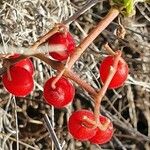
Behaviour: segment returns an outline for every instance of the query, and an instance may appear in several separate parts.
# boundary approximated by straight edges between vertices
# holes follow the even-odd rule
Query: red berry
[[[84,120],[84,117],[88,117],[89,119],[94,120],[94,116],[93,112],[87,110],[81,109],[83,110],[79,110],[75,112],[70,116],[68,124],[68,129],[71,134],[74,138],[78,140],[85,141],[91,138],[96,134],[97,128],[94,128],[93,125]]]
[[[55,50],[51,50],[53,51],[55,52],[51,52],[49,53],[51,57],[55,59],[55,60],[62,61],[67,59],[69,55],[71,55],[73,52],[75,48],[75,42],[72,36],[69,32],[65,33],[59,32],[55,34],[48,39],[48,43],[51,45],[52,43],[52,45],[57,44],[62,44],[66,49],[67,50],[63,50],[58,52]]]
[[[118,64],[117,70],[115,74],[110,83],[108,88],[113,89],[113,88],[117,88],[123,85],[125,81],[126,80],[128,75],[128,71],[129,71],[127,63],[125,62],[123,58],[122,57]],[[114,62],[114,56],[107,56],[102,62],[99,69],[100,73],[100,77],[102,82],[104,83],[106,80],[110,71],[110,66],[112,66]]]
[[[98,128],[97,132],[96,132],[95,136],[92,137],[89,141],[94,144],[104,144],[111,140],[111,139],[113,135],[113,126],[112,122],[110,122],[107,129],[104,131],[103,131]],[[102,124],[105,124],[108,119],[107,117],[101,116],[100,115],[99,119]]]
[[[55,86],[57,86],[53,89],[51,85],[52,85],[52,83],[55,78],[56,77],[54,77],[50,78],[45,84],[44,87],[44,91],[43,93],[45,101],[50,105],[52,105],[57,108],[61,108],[64,107],[72,101],[73,101],[74,96],[75,94],[75,90],[73,86],[66,78],[62,77],[59,79]]]
[[[32,61],[28,58],[25,59],[18,61],[20,62],[15,63],[14,67],[15,66],[17,66],[22,67],[31,73],[32,76],[34,72],[34,67]],[[15,54],[12,56],[9,57],[11,58],[16,58],[20,56],[19,54]]]
[[[7,90],[11,93],[16,96],[22,96],[22,97],[27,95],[33,90],[34,84],[33,79],[30,73],[25,69],[21,67],[15,66],[14,66],[10,68],[11,81],[9,78],[7,73],[5,73],[2,77],[3,84]]]

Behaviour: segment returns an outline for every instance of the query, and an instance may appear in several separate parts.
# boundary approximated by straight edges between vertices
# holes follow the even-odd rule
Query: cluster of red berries
[[[75,112],[70,116],[68,123],[68,129],[71,134],[75,139],[83,141],[89,140],[91,143],[98,144],[103,144],[109,141],[113,134],[113,126],[111,122],[108,118],[101,115],[99,117],[99,121],[102,125],[109,121],[108,128],[104,131],[102,130],[96,126],[96,127],[88,122],[83,118],[87,117],[89,119],[94,121],[94,116],[93,112],[86,110],[82,109]],[[11,93],[16,96],[25,96],[29,94],[33,90],[34,84],[33,77],[34,69],[31,61],[29,58],[20,61],[10,68],[9,73],[5,73],[2,78],[3,83],[6,89]],[[53,87],[52,84],[56,77],[52,77],[45,83],[44,88],[43,95],[46,102],[50,105],[52,105],[57,108],[62,108],[64,107],[73,101],[75,93],[75,89],[69,80],[63,77],[61,77],[56,83]],[[55,34],[48,39],[48,44],[63,44],[66,49],[60,52],[49,52],[50,56],[54,58],[55,60],[60,61],[67,60],[68,56],[72,54],[75,48],[75,43],[73,38],[69,32],[65,33],[65,34],[60,32]],[[127,77],[128,73],[128,67],[125,61],[121,58],[118,65],[117,70],[109,86],[112,89],[117,88],[123,85]],[[101,80],[104,84],[108,76],[110,70],[110,66],[112,66],[114,61],[114,56],[107,56],[102,62],[100,68],[99,68]],[[16,55],[12,57],[19,57]]]
[[[72,84],[67,78],[63,77],[60,78],[56,84],[54,88],[52,85],[52,84],[55,79],[55,77],[52,77],[45,83],[44,87],[44,91],[43,93],[45,101],[50,105],[52,105],[57,108],[62,108],[64,107],[73,101],[75,93],[75,89]],[[61,32],[59,32],[55,34],[48,39],[48,43],[51,44],[62,44],[65,48],[66,49],[59,52],[54,51],[49,53],[52,58],[58,61],[63,61],[67,59],[73,52],[75,48],[75,44],[74,40],[72,36],[69,32],[65,33]]]
[[[16,63],[16,64],[9,68],[8,72],[3,75],[2,79],[4,87],[11,93],[16,96],[21,97],[26,96],[32,92],[34,87],[33,75],[34,73],[34,67],[31,60],[27,58]],[[54,78],[50,78],[46,83],[44,87],[44,95],[45,99],[49,104],[54,105],[59,108],[68,104],[73,98],[74,93],[75,93],[74,89],[72,85],[67,79],[63,78],[60,79],[56,85],[56,89],[51,88],[51,83]],[[73,39],[73,38],[69,32],[65,34],[61,32],[55,34],[51,37],[48,39],[48,43],[51,44],[63,44],[65,48],[66,49],[59,52],[51,52],[49,53],[51,57],[58,61],[66,60],[71,53],[72,53],[75,48],[75,43]],[[15,58],[19,57],[19,54],[15,54],[9,58]],[[66,90],[66,87],[68,87],[68,90]],[[54,103],[55,99],[57,101]],[[53,102],[50,101],[54,100],[53,101]]]
[[[82,141],[87,141],[88,139],[91,143],[96,144],[103,144],[107,142],[112,138],[113,132],[113,126],[111,122],[108,118],[101,115],[99,116],[99,120],[102,125],[109,121],[110,123],[108,125],[106,130],[103,130],[99,129],[96,125],[96,127],[92,124],[91,124],[83,118],[87,117],[89,119],[94,121],[94,113],[91,111],[86,110],[82,109],[75,112],[70,116],[68,124],[68,129],[69,131],[75,139]]]

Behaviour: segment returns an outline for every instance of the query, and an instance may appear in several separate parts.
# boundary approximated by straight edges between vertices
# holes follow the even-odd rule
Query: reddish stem
[[[40,39],[33,44],[30,48],[32,51],[36,51],[36,50],[42,43],[46,42],[47,38],[48,39],[53,35],[58,32],[61,32],[66,31],[66,26],[60,23],[58,24],[56,24],[54,28],[52,28],[49,32],[44,35],[45,36],[40,37]]]
[[[65,71],[68,65],[68,60],[69,62],[70,58],[69,56],[68,58],[65,65],[63,70],[56,76],[54,80],[53,80],[51,85],[54,90],[56,88],[56,84],[60,78],[61,78]]]
[[[90,123],[92,123],[94,127],[96,126],[101,130],[105,131],[107,129],[110,122],[110,120],[107,120],[103,125],[99,120],[100,112],[101,102],[103,97],[104,97],[110,83],[117,70],[118,64],[121,57],[121,51],[118,51],[116,52],[114,57],[115,57],[114,61],[113,66],[110,67],[110,71],[108,76],[103,86],[98,93],[94,96],[95,104],[94,111],[95,119],[94,121],[88,118],[85,118],[83,119]]]
[[[68,64],[68,68],[71,68],[81,55],[86,49],[93,41],[110,23],[119,15],[119,10],[115,8],[111,8],[109,12],[103,19],[104,20],[101,20],[95,28],[90,32],[88,36],[84,39],[83,40],[76,49],[74,53],[71,55],[70,60]]]
[[[97,128],[97,126],[100,130],[105,131],[107,129],[110,122],[110,120],[107,120],[107,122],[105,122],[105,124],[98,123],[94,120],[89,119],[87,116],[84,116],[83,119],[84,120],[89,123],[93,125],[92,129],[93,128]]]
[[[95,28],[91,31],[87,37],[83,39],[83,40],[75,50],[73,54],[70,56],[70,60],[67,65],[68,69],[72,69],[71,68],[74,64],[79,58],[81,55],[86,49],[93,41],[110,23],[118,16],[119,12],[119,10],[115,8],[111,8],[109,12],[103,19],[104,20],[101,20]],[[61,72],[60,70],[59,76],[58,74],[59,78],[63,75],[64,69]]]
[[[104,97],[110,83],[117,70],[118,65],[121,55],[121,51],[117,51],[115,56],[113,57],[115,57],[114,61],[113,66],[110,67],[110,71],[108,76],[103,86],[100,91],[99,91],[95,97],[95,106],[94,110],[95,118],[96,122],[99,123],[99,119],[100,109],[102,98]]]
[[[71,70],[67,68],[66,69],[64,73],[64,77],[65,76],[69,78],[75,82],[88,92],[88,93],[92,95],[96,95],[97,94],[96,90],[85,81],[80,78],[79,75],[78,75]],[[43,61],[49,65],[54,69],[55,69],[59,72],[64,69],[64,65],[62,63],[51,60],[42,54],[35,54],[37,55],[33,55],[37,58],[38,58]]]

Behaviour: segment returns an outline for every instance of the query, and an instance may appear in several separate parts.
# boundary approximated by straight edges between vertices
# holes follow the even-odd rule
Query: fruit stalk
[[[94,99],[95,99],[95,105],[94,109],[95,119],[96,123],[100,123],[99,122],[100,109],[102,98],[104,97],[110,83],[117,70],[117,68],[121,55],[121,51],[117,51],[114,57],[115,57],[114,60],[113,66],[110,67],[110,71],[108,76],[103,86],[100,90],[96,95]]]
[[[42,43],[46,42],[47,39],[53,35],[58,32],[60,32],[66,29],[65,25],[64,25],[60,23],[58,24],[56,24],[54,28],[52,28],[49,32],[44,35],[45,36],[40,37],[40,39],[33,44],[30,48],[31,51],[36,51],[36,50]]]
[[[65,76],[69,78],[75,82],[88,92],[89,94],[94,95],[97,93],[95,89],[89,84],[85,81],[81,79],[78,75],[71,70],[67,68],[66,69],[64,73],[64,77]],[[33,56],[35,56],[35,57],[43,61],[49,65],[54,69],[55,69],[59,72],[64,69],[64,65],[62,63],[51,60],[42,54],[37,54]]]
[[[111,48],[107,42],[106,44],[103,45],[105,46],[103,46],[108,53],[112,55],[115,55],[115,53]]]

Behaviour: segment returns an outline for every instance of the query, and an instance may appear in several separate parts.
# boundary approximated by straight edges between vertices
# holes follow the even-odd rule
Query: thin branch
[[[115,56],[113,66],[110,67],[110,71],[108,76],[103,86],[100,90],[96,96],[95,94],[95,105],[94,109],[95,119],[98,124],[99,122],[99,116],[100,112],[99,112],[100,110],[102,98],[104,97],[110,83],[117,70],[117,68],[121,55],[121,51],[118,51]]]
[[[108,44],[108,41],[106,44],[105,43],[103,47],[107,50],[109,54],[114,55],[115,55],[115,53],[110,47]]]
[[[92,95],[95,95],[96,94],[96,90],[89,84],[85,81],[80,78],[79,75],[78,75],[71,70],[67,68],[66,69],[64,73],[64,77],[65,76],[69,78],[75,82],[79,85],[89,93]],[[40,54],[34,54],[36,55],[32,55],[36,58],[37,58],[41,60],[50,66],[54,69],[58,71],[59,73],[62,69],[63,71],[64,66],[65,65],[60,62],[57,62],[50,59],[45,56],[46,55]],[[19,61],[20,60],[25,59],[23,58],[27,58],[27,56],[23,55],[20,56],[20,57],[13,59],[6,60],[9,61],[11,64],[12,65]],[[0,69],[0,75],[4,74],[6,72],[6,68],[2,67],[4,68]]]
[[[52,139],[54,143],[56,148],[58,149],[56,150],[62,150],[61,144],[59,142],[55,132],[53,128],[51,123],[47,114],[44,115],[44,120],[48,130]]]
[[[36,148],[30,145],[19,140],[18,142],[22,145],[23,145],[27,148],[29,148],[35,150],[41,150],[38,148]],[[1,134],[0,138],[3,138],[1,136],[5,137],[7,137],[7,135],[3,133],[0,133],[0,136]],[[12,140],[12,141],[16,142],[16,139],[9,136],[8,139]]]
[[[18,124],[18,120],[17,109],[16,111],[17,108],[16,101],[15,97],[13,97],[14,105],[15,111],[14,109],[15,116],[16,130],[16,142],[17,148],[15,149],[19,150],[19,133]]]
[[[71,70],[67,68],[66,69],[64,73],[64,77],[65,76],[69,78],[75,82],[88,92],[89,94],[94,95],[97,93],[95,89],[89,84],[85,81],[81,79],[78,75]],[[62,69],[63,71],[64,65],[62,63],[54,61],[41,54],[36,54],[38,55],[33,55],[37,58],[38,58],[43,61],[49,65],[54,69],[56,69],[59,73]]]
[[[145,38],[150,39],[149,35],[143,34],[139,32],[132,29],[130,29],[130,28],[125,26],[125,29],[130,31],[134,33],[142,36],[143,37],[147,37]],[[104,18],[94,13],[90,12],[89,13],[96,18],[101,19],[102,19]],[[113,21],[109,24],[115,25],[117,27],[119,24]]]
[[[44,35],[45,36],[39,37],[41,38],[37,41],[30,47],[31,51],[36,51],[36,50],[42,43],[46,42],[47,39],[53,35],[58,32],[60,32],[66,29],[65,25],[64,25],[60,23],[58,24],[57,24],[53,27],[55,28],[52,28],[49,32]]]
[[[101,1],[99,0],[90,0],[86,5],[81,8],[83,9],[81,9],[76,12],[75,13],[75,14],[66,20],[61,23],[65,24],[70,24],[71,23],[84,13],[88,10],[93,6],[99,2]]]

